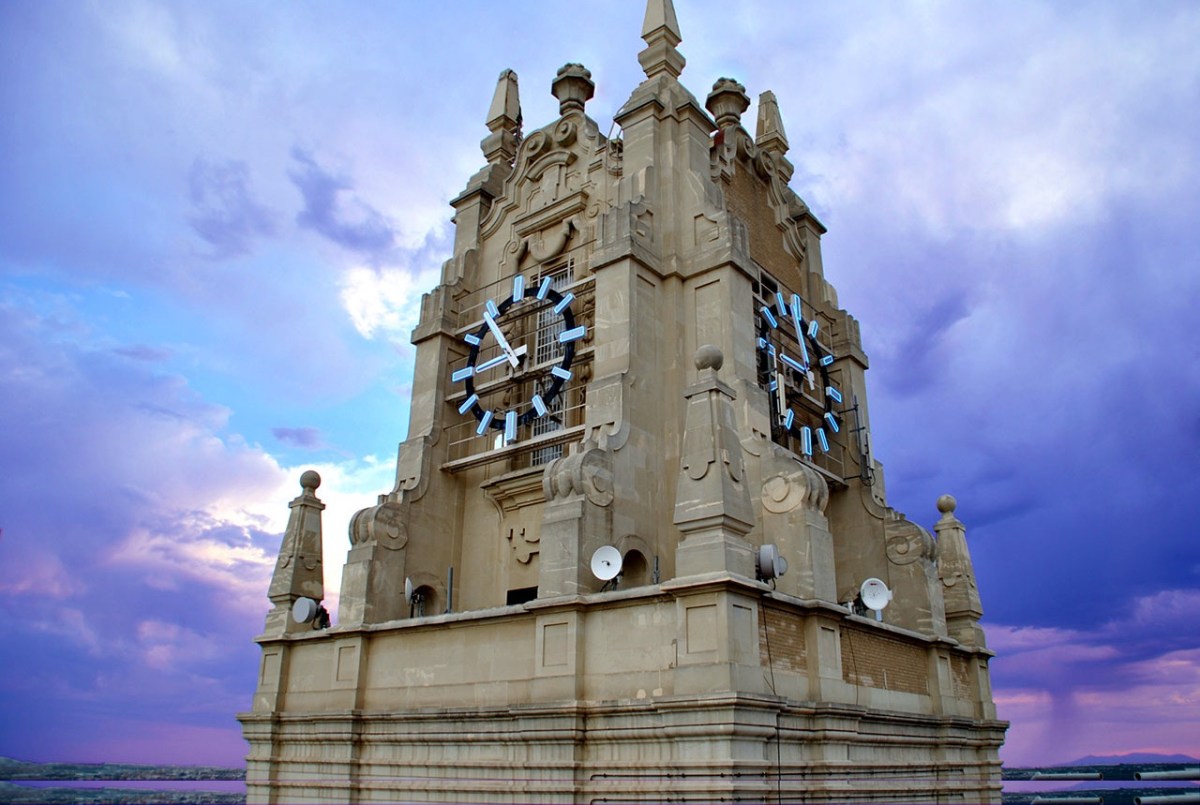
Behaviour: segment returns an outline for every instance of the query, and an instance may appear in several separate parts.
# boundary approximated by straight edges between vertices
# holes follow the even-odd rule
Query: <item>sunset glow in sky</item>
[[[604,131],[640,79],[642,4],[339,2],[274,3],[10,0],[0,3],[0,582],[0,755],[25,759],[240,764],[246,748],[233,714],[250,708],[271,570],[301,471],[314,467],[324,479],[327,590],[337,594],[350,514],[391,488],[397,442],[405,438],[412,358],[408,334],[453,245],[450,200],[481,165],[486,112],[501,69],[518,72],[526,131],[557,116],[549,82],[564,62],[583,62],[598,85],[586,111]],[[778,97],[797,171],[791,184],[830,230],[822,242],[826,274],[861,327],[868,356],[874,454],[885,464],[889,502],[929,528],[938,495],[955,494],[979,577],[999,715],[1013,722],[1002,756],[1011,766],[1138,751],[1200,754],[1200,527],[1193,511],[1200,489],[1200,3],[852,2],[675,0],[687,63],[680,80],[701,100],[722,75]]]

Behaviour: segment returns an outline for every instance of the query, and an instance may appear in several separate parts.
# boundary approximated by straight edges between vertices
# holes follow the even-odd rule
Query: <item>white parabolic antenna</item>
[[[776,545],[768,543],[761,546],[758,552],[758,569],[760,578],[764,580],[772,580],[785,574],[788,568],[787,559],[781,555]]]
[[[307,623],[312,621],[315,617],[318,610],[318,603],[312,599],[305,597],[301,597],[296,600],[292,608],[292,615],[294,620],[298,623]]]
[[[411,577],[406,577],[405,582],[405,601],[412,601],[414,590],[414,586]]]
[[[863,603],[870,609],[880,613],[892,599],[893,594],[883,581],[877,578],[869,578],[861,584],[860,593]]]
[[[614,578],[622,571],[622,557],[620,551],[614,546],[603,546],[594,552],[591,561],[591,571],[596,578],[603,581],[608,581]]]

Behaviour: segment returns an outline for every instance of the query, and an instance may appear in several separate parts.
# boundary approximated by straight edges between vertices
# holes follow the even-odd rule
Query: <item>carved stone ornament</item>
[[[761,496],[764,507],[771,513],[784,513],[803,507],[822,512],[828,502],[828,485],[818,473],[808,467],[800,466],[794,472],[779,473],[767,479],[763,485]]]
[[[546,500],[562,499],[580,493],[590,502],[598,506],[609,506],[614,498],[614,487],[610,453],[591,444],[579,451],[553,461],[547,466],[543,481]]]
[[[407,529],[405,523],[406,508],[393,501],[388,501],[373,507],[361,510],[355,514],[351,521],[349,534],[352,545],[362,545],[373,541],[388,549],[397,550],[404,548],[408,540]]]
[[[523,564],[529,564],[533,556],[540,552],[540,536],[527,537],[527,529],[523,527],[519,529],[510,528],[507,537],[516,554],[517,561]]]
[[[922,558],[932,561],[937,557],[937,543],[928,531],[916,524],[904,519],[886,523],[886,553],[890,562],[897,565],[905,565],[913,563]]]

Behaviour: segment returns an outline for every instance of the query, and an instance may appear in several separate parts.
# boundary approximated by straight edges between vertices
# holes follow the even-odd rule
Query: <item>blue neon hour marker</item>
[[[490,316],[494,319],[499,316],[499,311],[494,301],[489,299],[485,304],[485,308]]]
[[[548,409],[540,394],[534,394],[532,398],[532,404],[539,417],[547,415]]]
[[[843,396],[837,389],[831,386],[826,386],[826,395],[832,399],[837,403],[843,403]]]
[[[823,452],[829,452],[829,443],[827,437],[823,428],[815,429],[817,438]]]
[[[505,416],[505,442],[511,442],[516,441],[517,435],[517,412],[509,410]]]
[[[478,402],[479,398],[477,394],[472,394],[459,406],[458,411],[460,414],[464,414],[474,406]]]
[[[801,434],[802,452],[807,456],[811,457],[813,453],[812,429],[806,426],[801,429]]]
[[[807,372],[807,366],[801,364],[784,353],[780,353],[779,358],[782,362],[799,372],[803,373]]]
[[[834,415],[830,412],[825,412],[824,419],[829,423],[831,430],[835,433],[839,432],[839,427],[836,419]]]
[[[552,278],[546,275],[541,283],[537,292],[536,297],[539,300],[544,300],[551,288]]]
[[[582,338],[586,332],[586,326],[581,325],[570,330],[563,331],[559,336],[560,343],[567,343]]]
[[[493,418],[493,412],[489,410],[485,412],[476,430],[477,435],[483,435],[489,426]]]
[[[828,366],[832,364],[835,360],[834,356],[831,354],[822,357],[820,362],[822,366]]]
[[[783,423],[785,429],[791,429],[794,422],[795,416],[794,411],[789,408],[786,413]]]
[[[808,334],[811,339],[816,339],[819,328],[819,321],[814,320],[809,323]]]
[[[513,281],[513,286],[512,297],[514,301],[520,301],[524,295],[524,276],[519,274],[514,276]]]
[[[476,334],[471,333],[464,336],[464,341],[474,346],[478,346],[481,342],[481,340]]]
[[[775,292],[777,308],[781,317],[787,317],[788,313],[787,304],[782,293],[780,292]]]
[[[564,309],[566,309],[575,298],[573,292],[568,292],[553,308],[554,313],[561,314]]]
[[[802,315],[802,304],[800,298],[797,294],[793,294],[791,298],[791,302],[790,306],[792,317],[798,332],[802,325],[803,320]]]
[[[766,350],[768,346],[768,341],[764,338],[758,338],[757,341],[758,348],[761,349]]]
[[[572,376],[572,372],[570,370],[564,369],[558,366],[556,366],[551,369],[551,374],[556,377],[566,380],[570,380]]]
[[[469,366],[452,372],[451,376],[452,382],[458,382],[472,376],[474,372],[473,367]]]
[[[778,321],[768,306],[763,306],[761,310],[762,313],[772,328],[778,328]]]

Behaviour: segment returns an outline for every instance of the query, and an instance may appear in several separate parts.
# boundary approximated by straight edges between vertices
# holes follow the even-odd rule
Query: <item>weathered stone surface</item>
[[[337,623],[328,629],[297,628],[288,615],[299,595],[321,600],[320,511],[315,474],[303,476],[272,584],[257,687],[250,711],[240,716],[248,742],[248,802],[404,801],[409,802],[776,801],[999,801],[999,749],[1007,724],[995,719],[975,576],[952,498],[940,499],[936,538],[888,506],[881,465],[873,458],[861,331],[825,277],[820,240],[826,230],[792,188],[782,113],[772,92],[761,94],[754,138],[742,126],[750,95],[735,79],[718,80],[704,107],[681,83],[681,33],[672,0],[648,0],[639,61],[647,75],[615,115],[621,137],[609,140],[585,111],[595,86],[586,67],[568,63],[549,81],[560,115],[540,128],[524,130],[515,72],[501,72],[484,124],[484,166],[453,201],[456,237],[439,285],[422,299],[407,439],[399,446],[395,486],[352,518]],[[896,595],[877,622],[844,607],[871,576],[885,581]],[[589,572],[594,551],[607,545],[621,556],[621,574],[607,581]],[[758,552],[773,544],[790,566],[781,577],[759,576]],[[797,416],[829,442],[807,453],[791,424]],[[800,343],[829,354],[829,363],[802,364]]]

